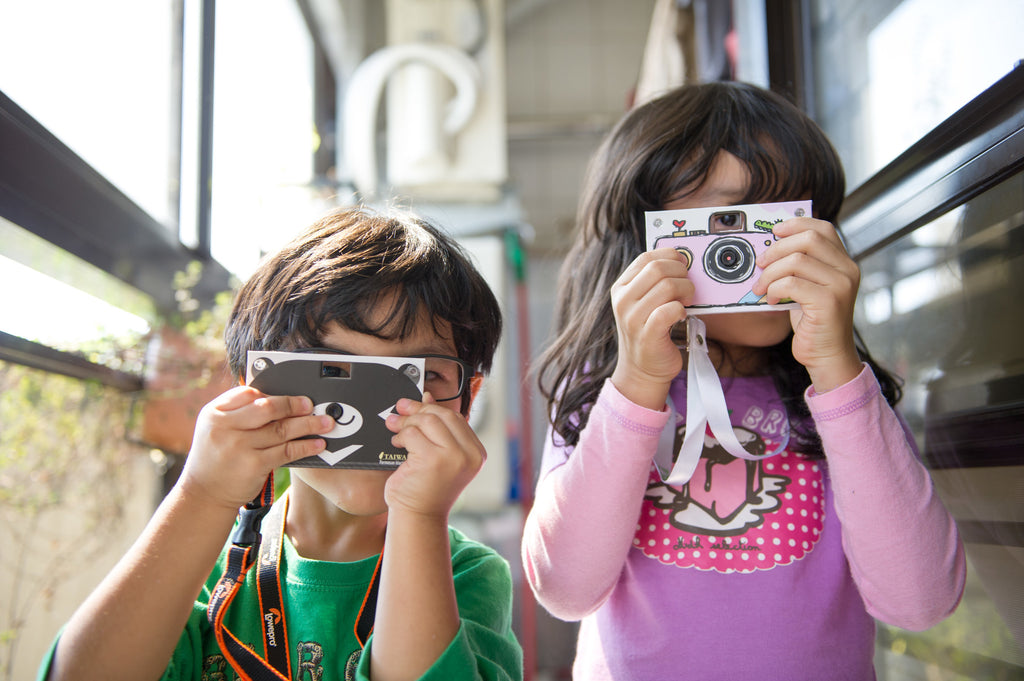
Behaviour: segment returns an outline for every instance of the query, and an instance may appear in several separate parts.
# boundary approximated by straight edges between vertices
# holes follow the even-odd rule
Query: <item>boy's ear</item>
[[[472,405],[476,398],[483,384],[484,378],[483,374],[476,372],[470,379],[468,390],[468,398],[463,405],[462,414],[468,418]]]
[[[477,372],[470,380],[469,390],[470,392],[470,404],[474,400],[482,387],[484,378],[483,374]]]

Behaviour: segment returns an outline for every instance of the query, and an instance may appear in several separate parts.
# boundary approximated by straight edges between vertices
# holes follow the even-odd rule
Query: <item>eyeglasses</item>
[[[407,356],[407,358],[424,360],[424,392],[429,392],[436,401],[449,401],[462,397],[469,383],[469,378],[474,375],[474,366],[458,358],[439,354],[423,354]],[[295,352],[358,356],[353,353],[345,352],[328,348],[299,348]]]

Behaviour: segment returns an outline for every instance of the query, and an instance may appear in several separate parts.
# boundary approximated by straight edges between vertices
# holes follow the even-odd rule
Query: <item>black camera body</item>
[[[320,454],[300,459],[287,465],[294,467],[347,468],[382,470],[393,470],[406,459],[407,451],[391,444],[392,433],[385,426],[384,419],[392,412],[397,401],[402,397],[421,401],[423,392],[424,360],[413,358],[369,357],[325,353],[250,351],[247,357],[247,384],[269,395],[305,395],[313,401],[315,413],[331,416],[336,424],[333,430],[321,436],[328,445]]]

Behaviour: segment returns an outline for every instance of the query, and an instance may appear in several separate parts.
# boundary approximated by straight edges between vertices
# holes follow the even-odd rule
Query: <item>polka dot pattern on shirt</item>
[[[644,500],[633,544],[647,556],[668,565],[727,573],[763,570],[790,564],[806,556],[820,537],[824,521],[824,495],[822,466],[786,451],[779,455],[759,462],[758,489],[747,491],[745,504],[737,506],[730,501],[726,512],[718,510],[718,500],[743,499],[743,491],[734,488],[750,478],[749,474],[729,476],[718,474],[714,482],[734,489],[703,488],[706,493],[691,496],[687,490],[666,486],[653,469],[647,496]],[[733,463],[741,466],[746,463],[738,460]]]

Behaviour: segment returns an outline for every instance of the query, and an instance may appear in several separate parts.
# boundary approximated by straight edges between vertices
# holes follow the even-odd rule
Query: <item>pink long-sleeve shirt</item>
[[[805,394],[827,458],[813,461],[789,450],[787,417],[769,378],[739,378],[722,380],[734,428],[748,451],[773,451],[783,445],[781,454],[754,463],[730,457],[707,435],[702,458],[691,480],[680,488],[665,485],[652,462],[666,426],[682,429],[683,416],[670,426],[671,410],[655,412],[631,403],[607,380],[575,448],[564,446],[556,436],[548,437],[533,509],[527,520],[522,549],[527,578],[540,603],[557,618],[581,621],[574,671],[574,679],[758,679],[765,680],[873,679],[874,619],[915,631],[933,626],[957,608],[966,576],[965,557],[955,524],[936,495],[909,434],[881,394],[873,373],[866,367],[854,381],[824,394]],[[686,375],[678,377],[669,392],[675,405],[685,405]]]

